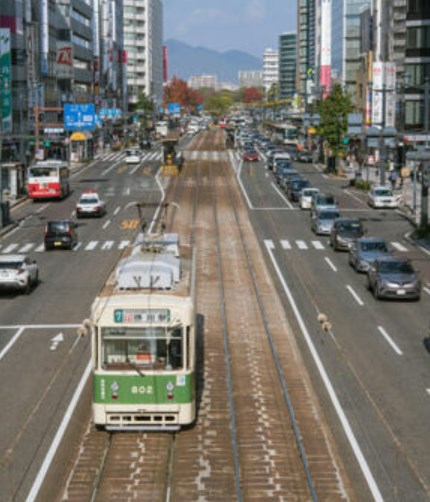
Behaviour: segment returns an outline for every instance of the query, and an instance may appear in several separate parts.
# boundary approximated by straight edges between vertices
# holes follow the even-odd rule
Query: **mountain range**
[[[252,55],[242,51],[235,50],[231,50],[224,52],[220,52],[203,47],[194,47],[178,40],[170,39],[164,42],[168,49],[168,74],[169,79],[175,76],[187,81],[189,77],[193,75],[216,75],[219,82],[225,82],[238,83],[238,72],[242,70],[262,70],[262,60]]]

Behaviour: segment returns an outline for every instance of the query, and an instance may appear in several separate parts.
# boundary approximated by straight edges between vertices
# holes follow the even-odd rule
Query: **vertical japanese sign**
[[[11,83],[11,45],[10,28],[0,28],[0,88],[1,110],[1,115],[2,125],[1,129],[2,133],[11,132],[12,130],[12,106]]]
[[[73,47],[71,42],[57,41],[57,51],[56,62],[57,78],[62,79],[73,79]]]

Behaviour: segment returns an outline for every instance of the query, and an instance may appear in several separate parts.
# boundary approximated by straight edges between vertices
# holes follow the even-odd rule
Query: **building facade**
[[[245,70],[243,71],[239,71],[238,73],[239,87],[263,87],[263,72],[260,70]]]
[[[187,83],[190,88],[195,89],[205,88],[218,89],[218,80],[217,76],[213,75],[194,75],[189,78]]]
[[[293,98],[296,92],[296,71],[297,49],[297,36],[295,32],[281,34],[279,38],[279,95],[280,99]]]
[[[279,85],[279,54],[278,50],[268,48],[264,51],[263,58],[263,85],[266,92],[268,92],[273,84]]]

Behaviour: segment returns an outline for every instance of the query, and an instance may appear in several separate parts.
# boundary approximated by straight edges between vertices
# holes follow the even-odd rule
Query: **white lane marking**
[[[48,203],[46,204],[45,204],[38,208],[35,212],[36,213],[40,213],[46,209],[49,205]]]
[[[41,252],[45,250],[45,247],[43,243],[41,244],[37,247],[36,248],[34,251],[37,252]]]
[[[115,216],[118,214],[121,208],[119,206],[116,208],[115,209],[113,213]]]
[[[403,355],[402,351],[400,349],[388,334],[382,326],[378,326],[378,329],[379,331],[383,336],[396,353],[401,356],[402,355]]]
[[[97,246],[99,242],[100,241],[90,241],[84,249],[86,251],[94,250]]]
[[[272,182],[271,184],[272,186],[281,198],[282,198],[289,208],[290,209],[294,209],[294,207],[290,202],[284,195],[280,190],[276,184],[277,183]]]
[[[348,190],[344,190],[344,192],[348,194],[348,195],[362,204],[366,206],[367,206],[366,202],[361,199],[352,193]]]
[[[292,294],[281,272],[278,264],[273,255],[274,243],[270,240],[265,240],[264,242],[273,265],[300,327],[302,333],[313,359],[332,402],[334,408],[338,416],[356,458],[359,464],[375,502],[383,502],[383,498],[370,469],[353,432],[347,417],[339,401],[335,391],[316,349]]]
[[[5,247],[2,251],[3,254],[8,254],[10,253],[18,247],[18,244],[16,243],[8,245],[6,248]]]
[[[405,247],[405,246],[398,242],[391,242],[391,245],[399,251],[401,252],[405,252],[409,250]]]
[[[104,175],[108,173],[112,170],[116,168],[121,162],[122,161],[118,161],[114,163],[110,166],[110,167],[104,170],[101,174]]]
[[[354,298],[361,307],[362,305],[363,307],[364,303],[355,291],[350,285],[348,285],[346,286],[349,291]]]
[[[64,336],[62,332],[61,331],[58,335],[54,336],[51,340],[50,350],[54,352],[57,348],[58,344],[63,342],[64,340]]]
[[[26,327],[20,327],[16,333],[7,344],[0,353],[0,362],[6,354],[19,338],[22,334],[25,328]]]
[[[128,240],[124,240],[119,244],[118,249],[121,250],[128,246],[130,243],[130,241]]]
[[[337,269],[330,259],[327,257],[324,258],[325,260],[334,272],[337,272]]]
[[[26,253],[32,249],[32,247],[36,244],[34,243],[28,243],[21,247],[18,252],[21,253]]]
[[[289,250],[291,249],[291,245],[288,240],[281,240],[281,245],[284,250]]]
[[[296,240],[296,245],[297,245],[299,249],[304,250],[308,249],[308,247],[305,241],[301,240]]]
[[[114,241],[107,241],[105,242],[104,242],[101,248],[103,250],[108,250],[112,249],[113,245],[114,245]]]
[[[423,287],[423,289],[426,293],[430,295],[430,289],[426,287]]]
[[[315,248],[316,249],[321,250],[325,249],[323,244],[319,241],[312,241],[312,243]]]
[[[87,366],[83,375],[74,394],[52,443],[42,464],[26,500],[28,502],[34,502],[38,496],[40,488],[42,485],[59,446],[60,446],[63,436],[67,428],[77,404],[80,400],[81,395],[91,373],[92,365],[91,360]]]
[[[243,185],[240,175],[241,174],[241,170],[243,163],[244,162],[240,162],[240,163],[237,170],[236,175],[237,180],[244,196],[246,201],[249,208],[250,209],[254,209],[254,208]]]
[[[430,396],[430,388],[427,388],[426,391]]]
[[[103,224],[102,228],[105,229],[110,225],[111,221],[112,220],[108,220]]]
[[[73,251],[77,251],[82,245],[82,243],[80,242],[78,242],[73,249]]]

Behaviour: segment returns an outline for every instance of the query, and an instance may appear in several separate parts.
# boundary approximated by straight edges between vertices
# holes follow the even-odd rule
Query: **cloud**
[[[200,31],[206,26],[208,30],[212,30],[216,22],[218,29],[221,25],[230,24],[231,22],[231,16],[222,11],[215,9],[195,9],[178,25],[176,27],[175,34],[183,36],[190,34],[196,29]]]

